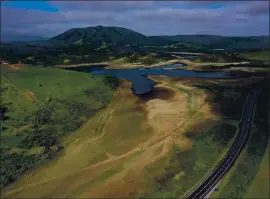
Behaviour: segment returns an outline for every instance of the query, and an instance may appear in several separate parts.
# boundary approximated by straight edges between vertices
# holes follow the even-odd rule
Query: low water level
[[[183,64],[169,64],[171,65],[167,65],[149,68],[122,69],[106,69],[102,67],[92,67],[89,72],[92,74],[101,75],[106,75],[124,79],[128,80],[132,82],[132,89],[135,94],[143,94],[149,92],[154,88],[155,82],[147,77],[147,75],[160,75],[180,77],[197,78],[205,78],[209,79],[214,78],[214,79],[223,78],[231,78],[231,77],[228,73],[222,72],[197,72],[188,70],[178,69],[172,69],[174,68],[183,66]]]

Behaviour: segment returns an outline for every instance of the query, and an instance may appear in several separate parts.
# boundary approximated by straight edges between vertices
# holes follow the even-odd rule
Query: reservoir
[[[103,67],[91,67],[89,70],[90,74],[111,76],[127,80],[132,82],[132,89],[134,93],[139,95],[150,92],[153,88],[156,83],[152,80],[147,77],[149,75],[160,75],[177,77],[190,78],[195,78],[218,79],[223,79],[232,78],[231,74],[224,72],[200,72],[188,70],[180,69],[178,68],[184,65],[182,64],[171,64],[167,65],[149,68],[144,68],[122,69],[106,69]]]

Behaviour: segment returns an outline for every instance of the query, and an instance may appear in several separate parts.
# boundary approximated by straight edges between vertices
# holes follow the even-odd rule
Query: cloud
[[[252,2],[246,2],[240,6],[238,6],[236,7],[236,11],[239,13],[246,14],[251,16],[255,16],[268,15],[269,18],[269,2],[267,1],[254,1]]]
[[[69,11],[80,10],[78,11],[84,10],[91,11],[112,12],[127,12],[130,10],[146,9],[150,9],[156,7],[158,4],[158,2],[150,1],[75,1],[77,2],[71,1],[52,1],[51,4],[63,10],[64,11]]]
[[[4,28],[13,27],[17,27],[23,29],[29,26],[34,25],[32,26],[47,24],[52,24],[50,25],[61,23],[70,23],[70,24],[79,22],[79,23],[95,21],[95,22],[112,21],[115,17],[107,13],[93,11],[93,12],[84,11],[56,12],[47,12],[35,10],[27,10],[20,8],[2,8],[1,17],[1,26]]]
[[[8,27],[16,26],[20,26],[20,28],[24,28],[25,25],[33,25],[43,23],[49,23],[60,22],[64,20],[63,16],[59,15],[59,13],[53,12],[47,12],[36,10],[27,10],[20,8],[14,8],[5,7],[1,8],[1,26],[5,28]]]
[[[74,2],[70,1],[53,1],[47,3],[57,8],[60,12],[48,12],[37,10],[28,10],[21,8],[16,8],[2,7],[1,18],[1,25],[4,30],[12,30],[27,33],[33,33],[42,34],[46,36],[53,36],[74,27],[82,27],[99,25],[116,26],[122,26],[149,35],[157,35],[164,34],[168,35],[177,34],[209,34],[232,35],[262,35],[269,34],[269,7],[266,2],[258,1],[248,2],[220,1],[216,2],[212,1],[165,2],[157,1],[101,1],[97,2],[91,1]],[[222,5],[213,9],[209,7],[214,5]],[[188,8],[185,6],[193,6]]]
[[[206,9],[202,8],[196,9],[183,9],[165,8],[161,8],[157,10],[147,11],[138,11],[136,15],[137,21],[141,21],[145,24],[154,24],[156,28],[158,34],[169,34],[165,32],[170,30],[172,34],[190,34],[188,31],[192,32],[191,34],[209,34],[232,35],[247,35],[251,34],[260,35],[265,35],[269,34],[269,19],[266,13],[264,16],[263,14],[254,16],[255,7],[247,5],[246,3],[245,7],[236,6],[232,6],[224,7],[217,9]],[[148,34],[152,34],[148,30]]]

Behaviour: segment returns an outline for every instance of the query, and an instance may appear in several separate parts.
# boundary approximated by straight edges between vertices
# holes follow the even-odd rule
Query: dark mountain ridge
[[[78,44],[76,45],[90,44],[94,46],[99,46],[107,44],[114,45],[143,45],[141,46],[150,45],[165,45],[168,43],[174,43],[168,40],[160,38],[156,39],[154,38],[148,37],[142,34],[126,28],[110,26],[95,26],[97,27],[75,28],[71,29],[65,32],[50,39],[48,41],[63,44]]]
[[[44,41],[17,42],[1,45],[5,48],[11,49],[15,53],[29,53],[39,51],[44,51],[45,54],[49,49],[59,53],[63,52],[69,54],[88,54],[92,52],[128,52],[155,51],[197,51],[201,52],[210,51],[215,48],[239,51],[239,50],[243,50],[269,49],[269,36],[232,37],[212,35],[186,35],[164,36],[147,36],[129,29],[121,27],[107,26],[94,26],[96,27],[76,28],[69,29],[63,33]]]

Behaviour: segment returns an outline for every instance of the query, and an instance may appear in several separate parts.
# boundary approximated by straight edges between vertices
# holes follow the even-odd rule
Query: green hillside
[[[158,39],[160,38],[179,43],[193,43],[199,45],[206,45],[212,48],[219,48],[240,49],[252,49],[265,48],[269,48],[269,36],[261,36],[239,37],[230,37],[211,35],[177,35],[173,36],[154,36],[150,38]]]
[[[245,58],[251,60],[261,61],[267,65],[269,65],[270,63],[270,58],[269,56],[270,52],[268,51],[254,51],[256,52],[251,52],[241,53],[240,55]]]
[[[74,28],[67,31],[61,34],[50,39],[49,41],[61,44],[74,44],[81,45],[90,44],[96,48],[101,47],[112,45],[119,45],[123,46],[128,45],[148,45],[165,44],[168,42],[165,40],[163,42],[156,39],[150,38],[144,35],[134,31],[125,28],[119,27],[115,27],[95,26],[97,27],[78,28]]]
[[[13,182],[23,173],[27,170],[34,167],[48,159],[53,157],[56,152],[57,146],[62,145],[62,137],[77,129],[98,111],[103,108],[109,103],[118,80],[114,80],[103,77],[94,77],[89,74],[52,68],[45,68],[30,66],[14,66],[14,68],[1,67],[1,122],[1,176],[0,187],[4,186]]]

